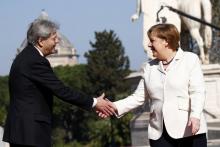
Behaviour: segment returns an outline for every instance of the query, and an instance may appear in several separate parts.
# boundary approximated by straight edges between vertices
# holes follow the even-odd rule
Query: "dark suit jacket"
[[[35,47],[29,44],[16,58],[13,63],[10,71],[9,80],[10,102],[9,110],[6,122],[4,135],[3,140],[7,142],[18,144],[29,145],[38,145],[40,142],[42,147],[44,146],[47,147],[51,146],[51,123],[52,111],[53,95],[54,95],[63,100],[70,103],[85,109],[92,110],[93,98],[89,97],[82,93],[73,90],[65,86],[55,75],[47,59],[41,56]]]

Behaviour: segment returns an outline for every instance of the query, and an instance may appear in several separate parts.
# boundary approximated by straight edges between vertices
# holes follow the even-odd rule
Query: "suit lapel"
[[[167,70],[175,70],[178,65],[183,57],[184,55],[184,51],[180,48],[179,48],[175,57],[174,58],[174,62],[172,62],[169,69]]]
[[[179,48],[176,54],[176,55],[173,60],[167,68],[166,71],[164,70],[162,62],[160,60],[158,68],[160,71],[165,73],[170,71],[171,70],[175,70],[176,66],[177,67],[181,60],[181,57],[182,59],[184,55],[184,51],[180,48]]]
[[[163,67],[162,61],[159,61],[158,64],[158,70],[163,73],[165,74],[166,72]]]
[[[40,57],[44,57],[42,56],[41,56],[39,52],[33,45],[28,45],[30,46],[26,47],[32,51],[32,53],[39,55]]]
[[[50,63],[46,57],[42,56],[39,52],[33,45],[29,44],[26,49],[30,51],[29,52],[30,56],[36,55],[34,56],[40,59],[38,60],[45,60],[49,65],[51,67]]]

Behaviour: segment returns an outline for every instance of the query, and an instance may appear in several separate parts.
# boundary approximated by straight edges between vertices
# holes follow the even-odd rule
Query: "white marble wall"
[[[220,121],[220,65],[218,64],[212,64],[208,65],[202,65],[202,67],[204,75],[206,87],[206,101],[204,110],[206,117],[207,121],[209,122],[216,121]]]

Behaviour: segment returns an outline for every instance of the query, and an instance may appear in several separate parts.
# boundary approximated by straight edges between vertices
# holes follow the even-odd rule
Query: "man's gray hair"
[[[59,25],[54,22],[53,22],[49,20],[36,19],[36,20],[31,23],[29,28],[27,32],[27,39],[28,43],[30,43],[34,45],[36,44],[39,38],[41,38],[45,39],[49,38],[51,34],[55,33],[59,28]]]

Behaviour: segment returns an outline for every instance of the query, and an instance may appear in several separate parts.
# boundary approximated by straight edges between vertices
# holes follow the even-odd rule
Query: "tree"
[[[126,89],[127,87],[126,83],[124,79],[129,73],[129,61],[128,57],[124,55],[124,47],[123,47],[121,42],[114,32],[111,29],[108,33],[108,31],[104,30],[103,32],[95,32],[95,37],[96,41],[94,43],[90,41],[90,44],[93,49],[86,53],[85,54],[86,59],[87,57],[88,66],[87,70],[89,79],[93,85],[91,91],[92,93],[96,93],[99,94],[104,91],[105,91],[108,96],[115,97],[116,94]]]
[[[6,117],[8,104],[9,104],[9,96],[8,81],[8,76],[3,76],[1,77],[0,75],[0,124],[1,126],[4,125]]]
[[[119,96],[122,95],[126,96],[130,90],[128,83],[123,79],[130,73],[129,66],[129,60],[127,56],[125,56],[124,48],[121,42],[117,36],[112,30],[108,31],[105,30],[101,32],[95,32],[95,42],[90,42],[92,49],[88,52],[84,54],[87,59],[88,63],[87,71],[89,80],[92,84],[90,88],[90,93],[99,95],[103,92],[105,92],[108,98],[112,101],[119,99]],[[123,119],[117,120],[114,118],[108,120],[110,121],[102,121],[90,123],[94,128],[90,131],[89,131],[91,139],[95,146],[121,146],[130,144],[129,121],[132,115],[126,115]]]
[[[93,49],[84,55],[88,58],[88,65],[77,65],[73,67],[66,66],[64,67],[56,67],[54,70],[58,77],[68,86],[76,90],[82,91],[89,95],[95,96],[100,94],[105,91],[107,96],[118,99],[128,95],[127,91],[131,91],[124,79],[129,73],[129,61],[127,56],[124,56],[124,49],[120,40],[113,31],[108,32],[104,31],[102,32],[96,32],[96,42],[94,43],[90,42]],[[65,147],[74,146],[84,146],[99,147],[108,146],[114,136],[115,143],[118,146],[129,145],[130,141],[129,122],[131,118],[131,114],[125,116],[119,120],[112,119],[102,120],[94,113],[83,111],[78,108],[64,102],[58,99],[55,99],[54,112],[54,117],[53,136],[54,146],[67,146]]]
[[[60,143],[79,142],[82,144],[88,141],[88,130],[89,130],[88,126],[88,122],[92,116],[91,112],[87,112],[77,107],[62,101],[55,97],[54,102],[54,111],[53,115],[54,119],[53,133],[53,137],[54,145],[60,146]],[[81,65],[76,65],[72,67],[70,66],[62,66],[56,67],[55,66],[54,71],[61,81],[63,81],[65,85],[66,85],[70,87],[75,90],[80,91],[87,93],[87,87],[90,86],[89,82],[86,77],[87,77],[87,75],[86,71],[87,65],[79,64]]]

